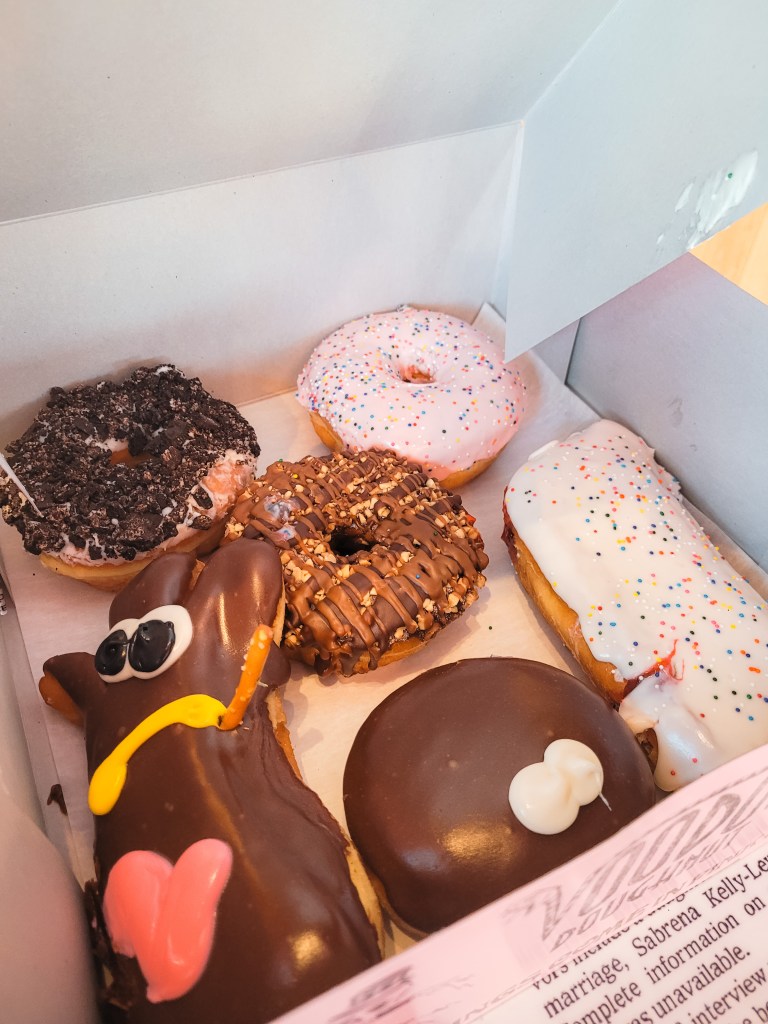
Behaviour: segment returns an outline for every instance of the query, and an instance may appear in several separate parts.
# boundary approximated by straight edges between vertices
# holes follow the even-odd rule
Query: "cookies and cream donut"
[[[515,658],[469,659],[426,671],[389,695],[367,718],[353,742],[344,773],[344,800],[348,829],[393,918],[410,933],[427,934],[454,922],[604,840],[655,803],[655,789],[650,765],[631,731],[596,689],[551,666]]]
[[[653,451],[635,433],[614,422],[602,420],[538,451],[513,476],[504,494],[504,537],[523,584],[579,662],[620,707],[621,714],[637,733],[648,731],[659,750],[655,777],[660,788],[671,791],[768,740],[768,604],[726,561],[681,501],[679,483],[656,462]]]
[[[456,489],[486,469],[516,431],[523,409],[525,388],[516,369],[505,366],[500,352],[487,336],[457,318],[442,313],[403,306],[394,311],[367,315],[345,325],[318,344],[298,378],[297,399],[307,408],[318,436],[332,450],[389,449],[416,463],[448,489]]]
[[[114,599],[102,637],[94,637],[95,654],[61,654],[47,660],[41,688],[48,703],[69,715],[76,710],[84,720],[89,779],[89,804],[95,816],[96,897],[101,929],[96,949],[112,976],[106,999],[122,1009],[119,1019],[135,1024],[210,1022],[264,1024],[379,961],[381,921],[377,900],[353,846],[316,794],[300,780],[278,690],[287,679],[289,666],[278,646],[284,606],[281,564],[274,547],[243,540],[215,551],[201,572],[192,555],[174,552],[156,559]],[[238,710],[233,723],[225,721],[231,708]]]
[[[277,461],[240,497],[227,526],[225,540],[235,540],[240,536],[264,538],[279,548],[284,572],[287,605],[284,648],[290,656],[306,662],[322,674],[334,671],[348,676],[389,663],[417,649],[474,602],[485,581],[482,571],[488,563],[480,536],[458,496],[444,490],[418,468],[392,453],[371,451],[304,458],[297,462]]]
[[[105,589],[118,589],[153,557],[170,548],[201,551],[213,549],[220,538],[226,514],[255,472],[259,448],[254,431],[232,404],[210,397],[197,378],[187,378],[172,365],[139,368],[119,384],[108,381],[70,389],[52,388],[50,399],[21,438],[8,446],[9,463],[33,501],[28,501],[6,474],[0,472],[0,506],[4,518],[21,532],[26,549],[40,556],[45,567]]]

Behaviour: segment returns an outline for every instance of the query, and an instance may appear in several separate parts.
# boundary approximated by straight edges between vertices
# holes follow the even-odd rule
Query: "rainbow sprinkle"
[[[351,451],[386,447],[416,462],[437,479],[467,468],[477,461],[494,457],[513,435],[523,411],[524,386],[516,369],[505,366],[492,340],[460,320],[444,314],[405,306],[393,312],[366,315],[345,325],[318,344],[298,378],[297,397],[301,404],[323,417]]]

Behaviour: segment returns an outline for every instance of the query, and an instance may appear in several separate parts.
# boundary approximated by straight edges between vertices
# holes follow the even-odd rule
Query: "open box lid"
[[[527,114],[508,259],[507,354],[512,357],[640,281],[764,201],[768,195],[768,172],[760,157],[768,140],[768,120],[765,116],[768,76],[764,53],[768,30],[768,12],[759,2],[726,7],[715,0],[670,4],[657,0],[617,3],[578,53]]]
[[[486,299],[507,316],[509,358],[530,347],[677,257],[697,241],[768,199],[768,177],[759,156],[768,140],[768,67],[764,59],[768,14],[760,0],[742,0],[735,9],[712,0],[587,0],[517,0],[513,3],[393,3],[255,4],[240,0],[190,5],[139,2],[102,5],[86,0],[46,7],[10,0],[0,85],[5,144],[0,176],[2,343],[8,371],[0,385],[0,443],[5,444],[29,419],[53,379],[62,384],[120,372],[140,359],[163,358],[201,375],[213,391],[235,401],[248,401],[292,386],[309,345],[348,318],[405,302],[443,308],[471,320]]]

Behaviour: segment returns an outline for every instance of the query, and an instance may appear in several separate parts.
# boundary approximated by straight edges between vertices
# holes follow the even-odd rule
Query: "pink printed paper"
[[[600,846],[356,978],[279,1019],[281,1024],[470,1024],[525,990],[546,969],[550,978],[557,975],[557,967],[613,935],[752,850],[768,836],[768,748],[757,749],[668,798]],[[631,1000],[630,980],[612,996],[615,1006],[603,1008],[610,1020]]]

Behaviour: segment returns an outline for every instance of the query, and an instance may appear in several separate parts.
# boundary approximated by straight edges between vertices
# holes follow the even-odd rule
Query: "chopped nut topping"
[[[252,523],[263,537],[273,536],[281,550],[288,595],[291,650],[322,674],[335,671],[348,675],[375,667],[393,644],[415,634],[425,641],[462,612],[474,597],[487,560],[479,534],[472,528],[459,498],[428,482],[422,471],[390,453],[365,452],[354,455],[343,453],[273,466],[253,489],[253,497],[238,513],[245,523]],[[278,508],[275,498],[289,481],[297,494],[303,487],[302,501]],[[301,622],[302,611],[323,603],[322,617],[314,615]]]

